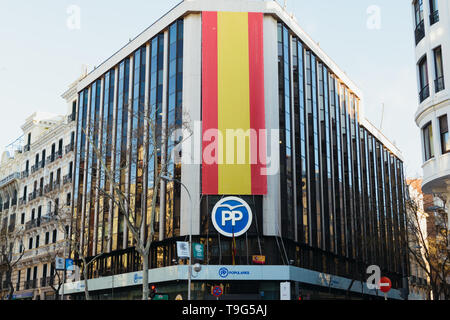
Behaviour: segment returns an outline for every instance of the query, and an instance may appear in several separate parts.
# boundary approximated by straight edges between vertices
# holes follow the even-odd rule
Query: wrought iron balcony
[[[436,10],[431,14],[430,15],[430,25],[432,25],[438,22],[439,22],[439,12],[440,11]]]
[[[69,183],[72,183],[72,174],[67,174],[69,175],[64,176],[63,180],[63,184],[65,185]]]
[[[441,91],[445,89],[445,84],[444,77],[440,77],[435,80],[435,91],[436,93]]]
[[[21,174],[18,172],[16,172],[12,174],[5,178],[0,181],[0,187],[2,187],[8,184],[16,179],[20,179],[21,178]]]
[[[29,176],[29,172],[30,171],[26,170],[22,172],[21,175],[21,179],[27,178]]]
[[[73,151],[74,151],[74,144],[72,143],[68,145],[65,147],[65,151],[67,155],[69,153]]]
[[[72,122],[76,120],[76,115],[77,114],[73,113],[69,115],[68,118],[68,123]]]
[[[415,32],[415,36],[416,46],[425,36],[425,25],[423,20],[416,26]]]
[[[423,88],[422,89],[419,94],[419,99],[421,104],[426,98],[428,98],[430,94],[429,85],[427,85]]]

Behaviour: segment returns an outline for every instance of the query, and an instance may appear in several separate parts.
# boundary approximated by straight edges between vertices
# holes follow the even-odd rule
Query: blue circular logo
[[[219,201],[215,206],[212,212],[212,221],[215,228],[219,233],[227,237],[237,237],[248,231],[252,223],[252,213],[251,209],[247,203],[238,197],[228,197]]]
[[[223,267],[224,268],[219,269],[219,276],[223,278],[226,278],[227,277],[229,272],[227,268]]]

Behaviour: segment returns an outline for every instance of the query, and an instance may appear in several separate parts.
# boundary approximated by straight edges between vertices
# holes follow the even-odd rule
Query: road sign
[[[204,260],[204,245],[202,244],[197,243],[193,243],[193,258],[199,260]]]
[[[251,226],[253,217],[250,206],[243,200],[237,197],[226,197],[219,201],[213,209],[211,218],[214,226],[217,231],[224,236],[229,238],[238,237],[246,233]]]
[[[67,271],[72,271],[76,270],[74,268],[74,263],[73,259],[65,259],[65,266]]]
[[[287,300],[291,300],[291,283],[289,282],[283,282],[281,283],[280,284],[280,300],[282,300],[286,301]]]
[[[65,269],[64,262],[64,258],[60,257],[56,257],[55,260],[55,269],[58,270],[63,270]]]
[[[158,294],[151,300],[155,301],[168,300],[169,300],[169,299],[168,295],[163,295],[159,294],[158,296]]]
[[[223,291],[221,287],[219,286],[215,286],[212,291],[212,295],[218,298],[219,297],[223,295]]]
[[[392,284],[392,283],[390,279],[386,277],[382,277],[380,280],[379,286],[381,291],[386,294],[391,290]]]
[[[180,259],[190,258],[190,252],[189,243],[187,242],[177,242],[177,254]]]

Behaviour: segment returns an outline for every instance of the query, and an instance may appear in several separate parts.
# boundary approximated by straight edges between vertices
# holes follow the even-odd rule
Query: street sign
[[[155,295],[155,297],[151,300],[155,301],[168,300],[169,300],[169,299],[168,295],[164,295],[158,294],[160,295]]]
[[[177,242],[177,254],[180,259],[190,258],[190,252],[189,243],[187,242]]]
[[[202,244],[197,243],[193,243],[193,258],[199,260],[204,260],[204,245]]]
[[[213,287],[212,291],[212,295],[218,298],[218,297],[222,296],[223,292],[223,290],[220,286],[217,286]]]
[[[65,269],[64,258],[60,257],[56,257],[55,260],[55,269],[58,270],[63,270]]]
[[[390,279],[386,277],[382,277],[380,280],[379,286],[381,291],[384,293],[388,293],[391,290],[392,284]]]
[[[289,282],[284,282],[280,283],[280,300],[291,300],[291,283]]]
[[[71,259],[65,259],[65,267],[67,271],[74,271],[74,261]]]
[[[217,231],[224,236],[231,238],[238,237],[246,233],[249,229],[252,223],[253,215],[250,206],[243,200],[237,197],[226,197],[219,201],[214,207],[211,217],[214,226]]]

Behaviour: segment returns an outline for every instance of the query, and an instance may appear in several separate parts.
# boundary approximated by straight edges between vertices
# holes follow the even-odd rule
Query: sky
[[[181,0],[138,0],[116,1],[59,0],[23,1],[0,0],[0,151],[22,135],[20,127],[28,116],[37,111],[65,114],[68,107],[61,96],[80,75],[83,65],[88,65],[88,71],[99,65],[177,4]],[[422,176],[420,132],[413,120],[418,106],[415,54],[411,4],[411,0],[317,0],[313,1],[297,0],[287,0],[287,10],[293,13],[299,24],[322,48],[363,92],[365,116],[391,141],[402,151],[405,162],[405,170],[408,177]]]

